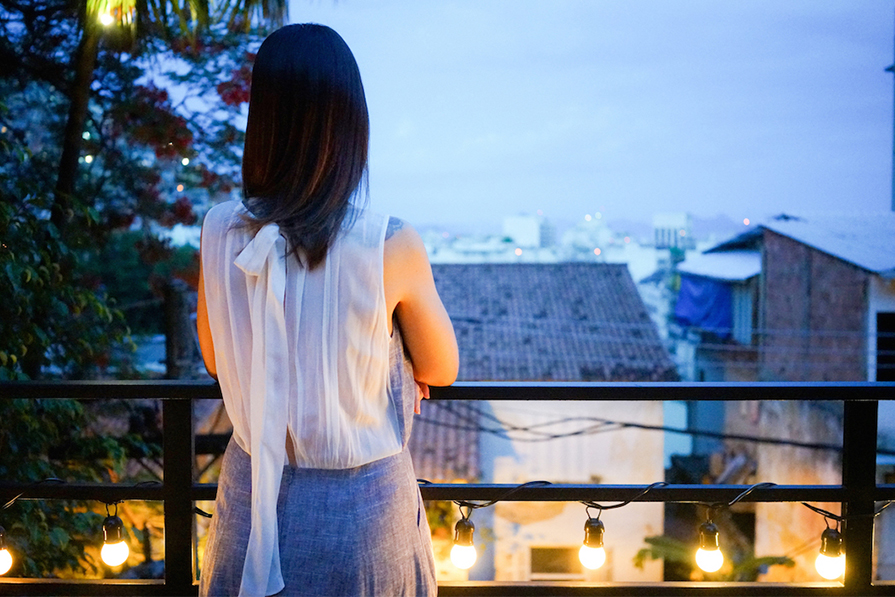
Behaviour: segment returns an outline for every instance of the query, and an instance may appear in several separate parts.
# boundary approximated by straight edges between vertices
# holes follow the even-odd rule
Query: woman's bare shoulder
[[[422,239],[418,232],[408,223],[402,219],[390,216],[387,225],[385,237],[385,260],[395,259],[401,261],[415,257],[427,259],[426,249]]]

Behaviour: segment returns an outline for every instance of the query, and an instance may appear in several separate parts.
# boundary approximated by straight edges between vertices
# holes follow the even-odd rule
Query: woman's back
[[[275,420],[288,428],[297,466],[329,469],[354,467],[401,451],[401,440],[387,396],[389,330],[383,279],[383,258],[387,218],[364,211],[336,239],[323,262],[312,270],[302,267],[292,255],[286,256],[285,241],[273,224],[253,236],[240,220],[246,210],[236,201],[215,206],[206,217],[202,243],[204,285],[216,291],[205,293],[220,381],[239,445],[249,452],[262,438],[253,438],[253,410],[261,412],[259,402],[281,414]],[[264,435],[284,433],[278,429],[269,429]]]

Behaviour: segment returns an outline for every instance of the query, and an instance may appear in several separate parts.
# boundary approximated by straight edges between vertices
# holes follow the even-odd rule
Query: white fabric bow
[[[250,390],[252,493],[251,525],[240,595],[272,595],[285,588],[280,566],[276,507],[285,459],[286,424],[285,417],[289,378],[287,371],[288,351],[284,304],[286,283],[285,242],[277,225],[270,223],[262,227],[235,259],[234,264],[246,274],[252,333],[252,376]]]

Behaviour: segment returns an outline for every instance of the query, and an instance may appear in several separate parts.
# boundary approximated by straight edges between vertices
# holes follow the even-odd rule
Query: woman
[[[218,379],[234,432],[223,461],[216,506],[201,572],[200,594],[398,595],[435,593],[434,567],[428,526],[406,446],[413,413],[431,385],[449,385],[457,377],[458,355],[453,329],[435,288],[428,260],[419,234],[399,220],[374,214],[351,204],[366,174],[369,121],[360,75],[350,49],[333,30],[319,25],[290,25],[264,40],[254,63],[243,163],[244,202],[227,202],[210,209],[203,224],[198,314],[199,341],[208,372]]]

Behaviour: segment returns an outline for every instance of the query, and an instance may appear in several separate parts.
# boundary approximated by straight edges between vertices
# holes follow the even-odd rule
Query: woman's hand
[[[417,415],[421,414],[421,399],[430,399],[429,385],[423,382],[416,381],[417,387],[417,398],[416,396],[414,411]]]

